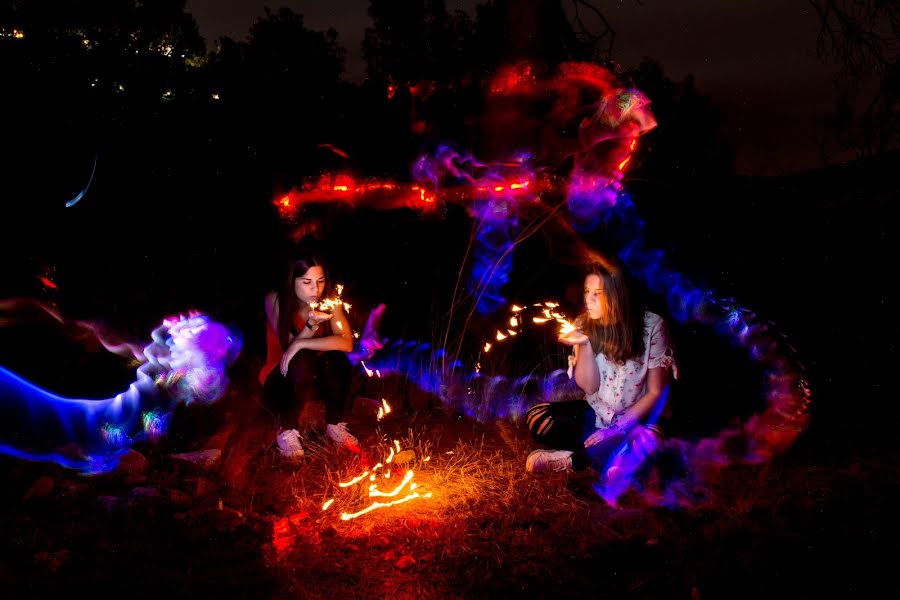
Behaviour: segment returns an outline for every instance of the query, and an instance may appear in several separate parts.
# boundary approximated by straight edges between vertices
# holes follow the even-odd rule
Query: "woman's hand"
[[[588,345],[590,341],[587,335],[577,329],[558,337],[558,341],[569,346]]]
[[[313,327],[318,327],[322,323],[332,319],[334,315],[331,313],[327,313],[314,310],[310,310],[309,314],[307,318],[307,322]]]
[[[624,435],[624,431],[617,427],[614,426],[606,429],[599,429],[594,432],[585,440],[584,445],[586,449],[596,445],[603,443],[616,437]]]
[[[283,376],[286,376],[288,372],[289,364],[298,351],[302,349],[304,340],[300,339],[295,339],[284,352],[280,362],[280,371]]]
[[[639,456],[644,458],[655,455],[663,448],[663,440],[660,435],[650,428],[637,424],[629,434],[629,442],[634,452]]]

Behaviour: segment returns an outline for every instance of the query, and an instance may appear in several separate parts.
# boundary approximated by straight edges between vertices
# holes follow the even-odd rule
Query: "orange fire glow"
[[[376,472],[380,470],[382,479],[390,479],[392,471],[385,466],[390,464],[401,449],[399,440],[394,440],[394,445],[390,449],[390,453],[383,463],[378,463],[358,476],[353,478],[347,482],[339,483],[339,487],[348,487],[368,478],[371,483],[368,487],[368,497],[373,498],[396,498],[405,490],[409,490],[405,496],[387,502],[375,501],[365,508],[353,513],[345,512],[341,513],[341,520],[345,521],[353,519],[377,509],[400,504],[418,498],[428,498],[432,496],[431,491],[421,495],[416,489],[418,485],[413,481],[414,473],[412,469],[407,469],[401,481],[389,491],[382,491],[378,489],[378,476]],[[331,506],[333,499],[326,502],[323,506],[323,511]],[[423,459],[424,463],[430,460],[429,455]]]

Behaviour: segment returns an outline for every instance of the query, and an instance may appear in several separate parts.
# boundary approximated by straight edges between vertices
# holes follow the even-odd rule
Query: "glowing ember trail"
[[[374,502],[368,507],[355,513],[342,513],[341,518],[344,521],[353,519],[374,510],[399,504],[418,498],[429,498],[432,496],[431,492],[421,495],[417,492],[412,492],[412,493],[400,499],[386,503],[378,502]]]
[[[383,405],[378,409],[377,420],[382,420],[385,416],[391,412],[391,407],[383,397],[381,401]]]
[[[377,489],[377,484],[373,484],[369,489],[369,497],[393,497],[397,495],[405,485],[411,481],[414,475],[413,470],[408,470],[400,484],[398,484],[394,490],[390,492],[382,492]]]
[[[365,471],[365,472],[358,476],[359,477],[354,478],[347,482],[342,482],[338,484],[341,487],[348,487],[352,485],[357,483],[369,475],[369,471]]]
[[[341,487],[345,488],[360,482],[368,477],[372,483],[368,488],[368,496],[372,498],[395,498],[405,490],[409,492],[404,496],[388,502],[373,501],[368,507],[353,513],[345,512],[341,513],[341,520],[345,521],[353,519],[377,509],[400,504],[418,498],[428,498],[432,496],[431,491],[421,495],[416,489],[418,485],[412,481],[415,473],[410,468],[406,471],[401,481],[389,491],[379,491],[377,481],[379,475],[375,472],[381,469],[381,479],[391,479],[391,470],[384,467],[391,463],[397,453],[401,452],[400,442],[394,439],[394,444],[390,449],[390,453],[383,463],[378,463],[372,468],[346,482],[337,484]],[[334,499],[330,499],[323,505],[322,510],[327,510],[331,505]],[[424,458],[423,462],[430,461],[430,456]]]

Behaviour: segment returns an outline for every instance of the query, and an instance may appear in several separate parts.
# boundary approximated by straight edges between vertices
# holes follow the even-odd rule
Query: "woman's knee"
[[[287,378],[291,383],[292,386],[310,382],[314,380],[318,366],[318,359],[315,351],[303,349],[297,352],[289,364],[288,369]]]
[[[540,443],[547,435],[552,428],[553,420],[549,403],[543,403],[534,406],[526,413],[526,424],[533,438]]]
[[[346,353],[334,350],[321,353],[320,360],[323,365],[327,365],[329,371],[340,373],[348,373],[352,370],[352,366]]]

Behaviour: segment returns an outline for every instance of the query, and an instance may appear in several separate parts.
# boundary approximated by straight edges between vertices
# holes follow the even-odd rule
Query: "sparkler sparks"
[[[334,297],[325,298],[315,301],[309,303],[311,309],[321,312],[333,312],[337,306],[342,306],[347,313],[352,306],[352,305],[343,301],[342,294],[344,287],[342,284],[335,284],[336,296]]]
[[[560,336],[565,336],[578,329],[575,325],[569,321],[565,315],[555,310],[559,307],[559,303],[550,301],[531,304],[531,309],[540,309],[540,316],[533,316],[531,321],[539,325],[554,321],[560,325],[559,333]],[[505,333],[498,329],[495,334],[496,343],[500,343],[519,334],[524,321],[522,314],[527,308],[513,304],[510,308],[509,326]],[[492,349],[493,345],[489,342],[485,342],[482,348],[482,352],[487,353]]]

